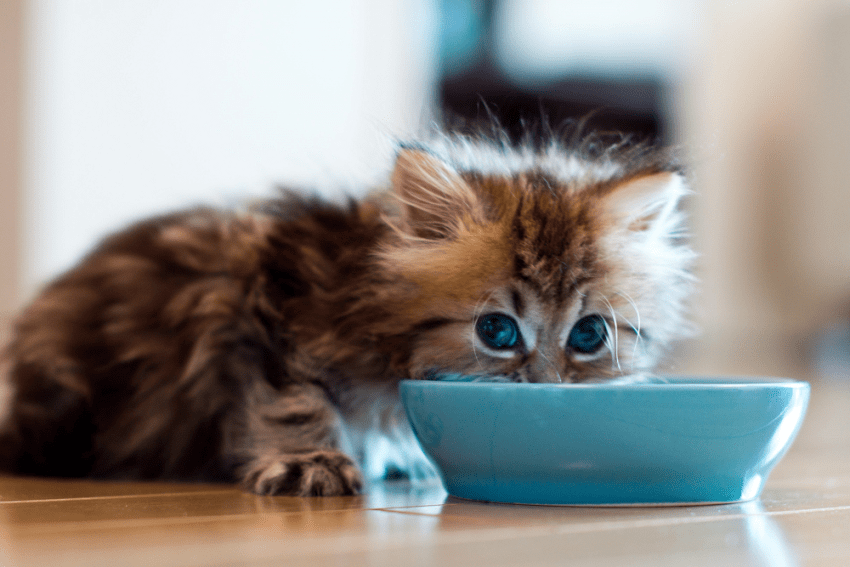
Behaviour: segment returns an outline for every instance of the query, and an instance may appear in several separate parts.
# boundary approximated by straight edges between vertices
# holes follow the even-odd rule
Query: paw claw
[[[250,464],[243,473],[243,481],[247,488],[255,493],[263,495],[324,496],[352,495],[359,493],[362,487],[361,475],[352,460],[344,454],[334,451],[325,450],[299,454],[278,455],[271,457],[257,459]]]

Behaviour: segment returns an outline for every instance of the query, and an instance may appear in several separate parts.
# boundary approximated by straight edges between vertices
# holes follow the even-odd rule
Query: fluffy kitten
[[[333,495],[356,493],[361,487],[359,460],[370,474],[385,472],[385,463],[366,450],[384,447],[393,467],[412,475],[428,473],[396,400],[399,379],[438,379],[445,374],[463,373],[519,382],[585,382],[627,377],[651,370],[663,348],[683,330],[682,306],[688,292],[690,251],[681,243],[679,201],[687,187],[667,153],[647,146],[601,148],[589,141],[570,148],[558,141],[516,149],[499,140],[444,135],[399,149],[388,192],[342,206],[290,193],[241,213],[197,209],[144,221],[112,236],[42,292],[18,319],[6,361],[11,396],[0,438],[0,466],[18,473],[109,478],[239,480],[251,491],[264,494]]]

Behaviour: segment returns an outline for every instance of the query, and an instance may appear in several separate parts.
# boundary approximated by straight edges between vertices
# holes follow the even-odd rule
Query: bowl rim
[[[400,381],[400,385],[409,384],[433,385],[426,387],[447,388],[492,388],[505,389],[518,388],[525,389],[534,388],[541,389],[574,390],[616,391],[631,390],[648,391],[659,390],[711,390],[781,388],[810,388],[809,382],[800,379],[768,376],[700,375],[663,375],[670,382],[633,382],[547,383],[489,382],[483,381],[479,382],[450,380],[429,380],[407,379]]]

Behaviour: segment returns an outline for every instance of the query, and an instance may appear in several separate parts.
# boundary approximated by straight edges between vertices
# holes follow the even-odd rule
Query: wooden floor
[[[809,565],[850,566],[850,377],[815,380],[809,412],[797,442],[772,474],[760,501],[732,505],[644,508],[541,507],[476,503],[449,498],[439,485],[388,483],[371,486],[364,496],[340,498],[257,497],[227,486],[87,482],[0,477],[0,565],[89,566],[325,565],[450,566],[555,565],[702,566],[748,565],[781,566]]]

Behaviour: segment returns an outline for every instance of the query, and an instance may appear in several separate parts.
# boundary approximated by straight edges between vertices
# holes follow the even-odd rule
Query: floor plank
[[[344,498],[258,497],[224,484],[127,483],[0,477],[0,565],[54,567],[107,566],[344,565],[489,565],[621,565],[638,566],[691,565],[850,566],[850,384],[836,380],[813,383],[809,414],[796,442],[769,479],[760,501],[725,505],[654,507],[556,507],[508,505],[473,502],[449,497],[438,483],[413,484],[402,482],[372,484],[364,495]]]

